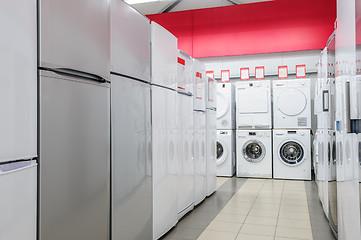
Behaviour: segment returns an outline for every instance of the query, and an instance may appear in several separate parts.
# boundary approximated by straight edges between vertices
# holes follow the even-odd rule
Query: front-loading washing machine
[[[274,129],[311,129],[311,109],[310,86],[311,84],[310,79],[290,79],[288,80],[277,80],[273,81],[273,107]]]
[[[311,135],[310,130],[302,129],[295,129],[293,130],[273,130],[273,177],[275,178],[282,179],[311,180]]]
[[[237,129],[272,129],[272,118],[271,95],[271,84],[270,80],[263,80],[261,81],[247,81],[239,82],[235,84],[236,88],[236,125]]]
[[[217,139],[216,148],[217,154],[216,152],[217,161],[216,159],[217,167],[217,176],[233,177],[235,170],[235,131],[233,130],[217,130]]]
[[[272,130],[237,130],[236,135],[236,144],[237,166],[237,177],[245,177],[268,178],[272,178]]]
[[[236,122],[235,119],[235,96],[234,91],[235,89],[233,84],[231,83],[217,83],[217,129],[220,130],[224,129],[226,130],[235,129]]]

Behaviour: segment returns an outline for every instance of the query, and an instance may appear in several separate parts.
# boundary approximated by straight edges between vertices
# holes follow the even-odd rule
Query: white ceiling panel
[[[170,12],[178,11],[182,11],[196,9],[209,8],[225,6],[228,6],[235,5],[230,2],[226,0],[183,0],[173,8]]]
[[[230,6],[236,4],[243,4],[259,2],[271,1],[273,0],[124,0],[127,2],[133,7],[143,14],[145,15],[150,14],[155,14],[164,12],[164,11],[173,4],[175,5],[169,12],[182,11],[196,9],[211,8],[215,7]],[[137,2],[133,4],[132,2]]]

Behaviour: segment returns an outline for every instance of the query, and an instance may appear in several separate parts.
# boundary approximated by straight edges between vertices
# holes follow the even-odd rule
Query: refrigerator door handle
[[[177,92],[177,93],[183,95],[188,96],[192,96],[194,95],[190,92],[178,91]]]
[[[198,112],[205,113],[205,111],[203,110],[194,110],[194,112]]]
[[[206,108],[213,111],[215,111],[217,110],[216,107],[209,107],[211,108]]]
[[[0,175],[5,174],[10,172],[14,172],[22,170],[28,168],[32,167],[37,164],[35,160],[30,160],[32,161],[21,161],[9,163],[4,164],[0,165]]]
[[[45,68],[43,67],[39,69],[41,69],[46,71],[50,71],[60,75],[71,77],[75,77],[82,78],[87,80],[94,81],[100,83],[105,83],[108,81],[102,77],[95,74],[85,72],[73,69],[67,68]]]

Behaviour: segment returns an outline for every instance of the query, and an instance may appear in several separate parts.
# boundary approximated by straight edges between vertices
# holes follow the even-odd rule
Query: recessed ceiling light
[[[126,3],[131,4],[136,4],[143,3],[154,2],[161,1],[159,0],[125,0]]]

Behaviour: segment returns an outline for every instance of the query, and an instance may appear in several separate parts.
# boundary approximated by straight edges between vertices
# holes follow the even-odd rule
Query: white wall
[[[295,69],[296,65],[306,64],[306,69],[307,73],[313,73],[317,72],[317,64],[321,54],[321,50],[311,50],[307,51],[290,52],[280,53],[258,54],[254,55],[232,56],[217,57],[207,58],[199,58],[206,66],[207,71],[210,70],[214,71],[216,79],[220,78],[221,70],[230,70],[231,78],[240,78],[240,68],[246,67],[250,67],[250,76],[254,76],[256,66],[265,66],[265,75],[268,76],[274,75],[278,75],[278,66],[288,65],[289,74],[295,74]]]

